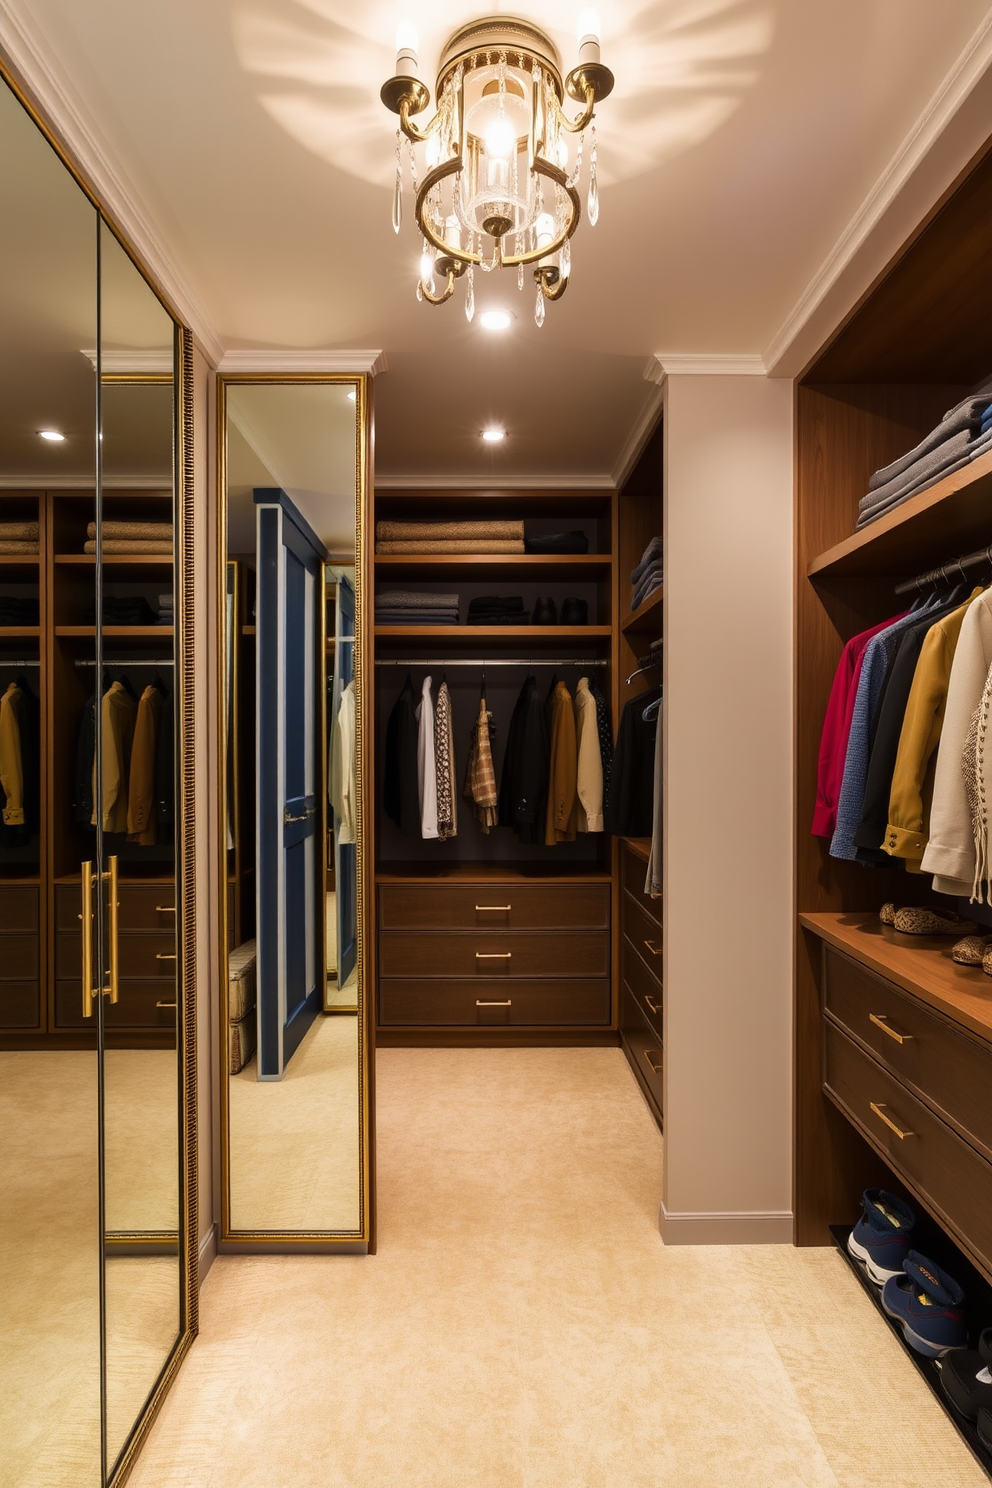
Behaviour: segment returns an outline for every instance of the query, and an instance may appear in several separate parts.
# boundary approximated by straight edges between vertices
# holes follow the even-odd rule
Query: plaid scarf
[[[463,795],[474,803],[475,813],[483,832],[487,835],[498,822],[496,779],[491,747],[491,742],[495,735],[495,728],[484,697],[480,698],[479,717],[474,727]]]

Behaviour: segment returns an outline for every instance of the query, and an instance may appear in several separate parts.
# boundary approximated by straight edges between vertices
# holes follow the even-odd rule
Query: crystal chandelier
[[[546,301],[560,299],[569,281],[572,238],[581,216],[579,185],[584,149],[588,157],[587,214],[592,225],[599,219],[594,108],[614,88],[613,74],[600,62],[599,23],[593,12],[584,10],[579,19],[579,63],[563,80],[557,50],[546,35],[527,21],[507,17],[487,18],[463,27],[450,38],[441,56],[436,83],[436,114],[422,129],[412,120],[430,104],[430,91],[417,75],[417,42],[411,28],[402,25],[397,40],[396,74],[381,87],[381,100],[398,116],[393,228],[400,232],[405,152],[412,180],[417,228],[424,242],[416,298],[440,305],[452,297],[457,279],[466,279],[465,310],[469,322],[475,316],[474,270],[516,269],[519,289],[524,289],[528,266],[536,286],[535,321],[543,326]],[[582,107],[577,117],[570,119],[563,108],[566,95]],[[577,138],[573,153],[568,136]]]

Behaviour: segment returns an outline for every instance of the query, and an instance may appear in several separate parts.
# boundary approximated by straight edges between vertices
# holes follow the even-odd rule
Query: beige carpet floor
[[[988,1482],[841,1261],[831,1250],[662,1247],[656,1227],[663,1145],[619,1050],[383,1050],[378,1055],[380,1251],[375,1257],[220,1258],[202,1291],[201,1332],[130,1481],[134,1488],[721,1488],[982,1488]]]
[[[230,1079],[230,1168],[232,1229],[356,1231],[360,1225],[358,1162],[359,1139],[358,1020],[356,1016],[319,1014],[279,1081],[258,1081],[256,1059]]]

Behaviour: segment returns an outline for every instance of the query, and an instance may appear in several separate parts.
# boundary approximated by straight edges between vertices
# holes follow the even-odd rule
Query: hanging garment
[[[990,667],[980,701],[973,713],[961,760],[962,771],[972,823],[972,844],[975,863],[970,894],[971,901],[983,903],[990,901],[990,881],[992,877],[992,842],[990,838],[990,819],[989,804],[992,787],[992,762],[989,757],[990,745],[989,723],[992,712],[992,667]]]
[[[544,843],[547,796],[550,761],[548,737],[544,707],[540,701],[536,679],[530,675],[525,681],[515,704],[508,732],[499,793],[499,824],[512,828],[521,843],[531,845]]]
[[[932,791],[931,763],[940,738],[946,706],[948,684],[962,624],[973,599],[930,628],[923,643],[903,719],[892,778],[887,824],[881,846],[888,855],[905,860],[908,866],[918,871],[927,842]]]
[[[837,807],[843,775],[845,755],[864,652],[869,641],[904,617],[907,612],[895,616],[853,637],[844,647],[833,681],[824,718],[818,757],[816,800],[811,828],[812,836],[832,837],[836,824]]]
[[[613,761],[613,742],[608,703],[595,678],[590,681],[590,688],[596,704],[597,724],[603,774],[604,808],[608,792]]]
[[[585,833],[602,832],[604,827],[603,808],[603,767],[598,732],[596,701],[591,691],[588,678],[583,677],[578,681],[574,702],[577,766],[577,831]]]
[[[160,714],[156,760],[155,798],[159,842],[166,842],[174,829],[176,784],[175,775],[175,731],[174,698],[162,685],[162,705]]]
[[[643,722],[650,722],[651,718],[655,718],[655,733],[651,845],[644,889],[645,894],[653,898],[661,897],[663,892],[663,795],[664,779],[663,756],[663,698],[649,705],[642,714]]]
[[[920,867],[934,876],[933,888],[938,892],[958,896],[971,896],[976,872],[975,836],[962,764],[973,716],[980,705],[992,660],[992,588],[988,589],[971,605],[962,623],[950,676],[935,772],[928,841]]]
[[[901,732],[917,666],[928,637],[934,626],[946,622],[961,610],[953,631],[955,639],[967,605],[949,602],[942,609],[932,610],[921,620],[904,630],[880,697],[873,726],[861,817],[853,838],[857,853],[857,860],[864,863],[887,864],[888,860],[881,850],[888,822],[890,794]],[[968,603],[981,592],[976,588],[967,598]]]
[[[2,821],[5,828],[23,828],[25,819],[23,799],[24,789],[21,735],[16,702],[19,690],[16,682],[10,682],[0,701],[0,783],[5,797],[2,812]]]
[[[422,838],[430,840],[438,838],[437,799],[437,787],[434,733],[434,710],[431,692],[432,678],[427,675],[422,685],[421,701],[416,710],[418,726],[417,766],[418,772],[418,793]]]
[[[420,799],[417,761],[418,731],[411,677],[407,675],[399,696],[390,713],[385,735],[383,803],[386,814],[406,835],[421,837]]]
[[[645,721],[643,714],[650,704],[662,697],[661,687],[656,687],[626,703],[620,724],[605,814],[606,830],[615,835],[642,838],[651,838],[654,828],[654,779],[656,726],[653,720]]]
[[[575,718],[572,698],[565,683],[557,682],[551,700],[551,726],[549,731],[550,767],[546,816],[545,844],[550,845],[575,840],[577,819],[577,759]]]
[[[457,835],[457,784],[454,745],[451,698],[446,680],[442,680],[439,688],[434,723],[434,747],[437,785],[437,826],[439,840],[449,840]]]
[[[492,715],[487,708],[484,691],[480,697],[479,714],[473,730],[463,795],[473,802],[476,817],[483,832],[487,835],[498,822],[496,779],[492,753],[492,743],[495,733]]]
[[[110,832],[127,833],[128,784],[137,707],[135,699],[120,681],[115,680],[103,695],[101,706],[102,751],[100,790],[97,785],[95,758],[93,769],[93,790],[94,806],[92,824],[96,825],[97,800],[101,803],[103,829]]]
[[[134,841],[146,846],[154,846],[157,841],[157,819],[155,789],[156,781],[156,760],[163,699],[161,689],[150,683],[143,691],[138,702],[131,756],[131,764],[128,786],[127,828],[129,841]]]
[[[356,758],[356,703],[355,684],[353,680],[342,690],[337,715],[332,726],[329,768],[329,799],[337,818],[339,843],[351,844],[356,842],[355,828],[357,797]]]
[[[24,676],[19,674],[7,687],[0,702],[0,847],[12,848],[25,846],[40,830],[40,717],[38,700]]]
[[[95,820],[93,787],[95,748],[95,716],[96,698],[92,694],[85,702],[80,721],[76,753],[72,816],[76,824],[90,829]]]

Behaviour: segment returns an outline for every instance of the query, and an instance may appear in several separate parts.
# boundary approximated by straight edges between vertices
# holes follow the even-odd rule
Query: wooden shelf
[[[807,569],[809,578],[857,575],[887,575],[911,577],[992,541],[992,451],[952,474],[812,560]]]
[[[172,639],[175,634],[172,626],[158,625],[132,626],[102,625],[101,630],[103,635],[110,638],[143,640]],[[96,629],[94,625],[61,625],[55,627],[56,637],[64,638],[92,639],[95,637]]]
[[[638,608],[621,621],[620,629],[625,634],[642,632],[654,634],[661,632],[663,625],[663,611],[664,589],[659,587]]]
[[[39,626],[0,626],[0,639],[40,638],[41,631]]]
[[[0,571],[6,568],[16,569],[33,568],[37,569],[40,562],[40,554],[10,554],[0,553]]]
[[[927,937],[903,934],[881,924],[876,915],[860,913],[826,912],[799,914],[801,925],[988,1043],[992,1043],[992,980],[978,968],[959,965],[951,959],[950,951],[958,936]]]
[[[397,578],[403,575],[419,579],[440,578],[453,581],[458,575],[466,582],[500,581],[504,579],[557,580],[583,579],[592,580],[611,572],[613,560],[610,554],[541,555],[526,554],[436,555],[377,555],[374,561],[377,579]]]
[[[650,861],[651,842],[650,838],[639,838],[625,837],[620,839],[622,843],[646,863]]]
[[[113,566],[172,567],[174,560],[172,555],[143,553],[129,554],[104,554],[102,561],[104,567]],[[96,554],[60,554],[55,556],[54,562],[59,565],[94,566],[96,561]]]
[[[546,861],[529,864],[518,859],[511,862],[438,862],[435,866],[423,862],[382,864],[375,872],[376,883],[502,883],[612,883],[611,873],[586,864],[563,865],[551,872]]]
[[[493,626],[471,625],[386,626],[376,625],[373,632],[376,638],[397,640],[434,638],[470,642],[475,640],[496,639],[521,641],[532,640],[562,640],[609,639],[612,632],[609,626],[591,625],[571,627],[559,626]]]
[[[243,636],[250,637],[254,637],[256,634],[256,625],[244,625],[241,632]]]

